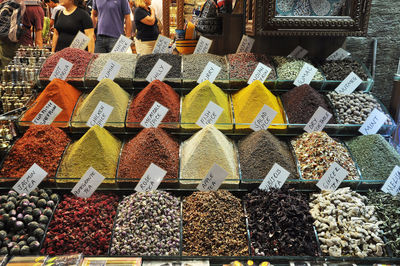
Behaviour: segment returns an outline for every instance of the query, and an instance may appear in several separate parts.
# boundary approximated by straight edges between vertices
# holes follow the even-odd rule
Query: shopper
[[[22,45],[28,45],[32,46],[35,44],[38,48],[43,48],[43,44],[42,33],[44,18],[44,11],[41,5],[41,1],[24,0],[26,8],[25,12],[22,18],[23,32],[19,42]],[[33,42],[32,33],[34,36],[34,40]]]
[[[91,15],[94,27],[97,27],[97,33],[95,47],[95,53],[109,53],[113,48],[119,37],[123,34],[130,39],[132,30],[131,20],[130,16],[131,12],[128,0],[93,0],[93,6]],[[124,29],[124,23],[125,25],[125,32]]]
[[[62,10],[66,9],[61,5],[59,4],[59,0],[44,0],[45,4],[50,8],[51,8],[50,24],[50,28],[53,28],[54,24],[55,15],[61,10]]]
[[[137,34],[135,38],[135,44],[137,53],[143,55],[152,53],[154,47],[159,34],[159,32],[157,24],[158,20],[156,17],[154,8],[150,7],[151,3],[151,0],[135,0],[136,6],[134,17],[134,19],[137,29]]]
[[[52,44],[52,52],[59,51],[67,47],[69,47],[75,37],[80,31],[86,34],[90,39],[88,46],[88,52],[94,52],[94,32],[93,25],[91,19],[89,15],[84,8],[83,4],[83,0],[60,0],[60,4],[66,9],[58,12],[55,16],[55,23],[53,39]]]

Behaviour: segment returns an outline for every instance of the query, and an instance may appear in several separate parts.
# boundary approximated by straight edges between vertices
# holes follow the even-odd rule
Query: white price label
[[[220,186],[226,178],[228,176],[228,172],[227,172],[217,164],[214,164],[206,176],[202,181],[196,188],[200,191],[217,191]]]
[[[240,43],[237,49],[236,53],[250,53],[254,44],[255,41],[256,40],[246,35],[243,35]]]
[[[103,68],[97,80],[100,81],[103,79],[107,78],[113,80],[115,80],[114,79],[120,70],[121,69],[121,65],[111,59],[109,59],[106,64]]]
[[[221,70],[221,67],[218,66],[211,62],[208,62],[208,63],[201,74],[198,80],[197,81],[199,84],[207,80],[211,83],[213,83]]]
[[[307,50],[300,46],[298,46],[287,56],[290,57],[291,57],[299,59],[304,58],[304,57],[308,52]]]
[[[211,46],[213,41],[209,39],[202,36],[200,36],[200,37],[193,53],[196,54],[204,54],[208,53],[209,50]]]
[[[18,181],[13,187],[13,190],[20,194],[24,194],[22,193],[28,194],[36,188],[42,181],[47,175],[48,173],[40,167],[35,163],[27,170],[27,171]]]
[[[146,78],[147,81],[150,82],[155,81],[153,80],[158,80],[162,81],[168,73],[172,67],[171,65],[170,65],[166,62],[160,59],[159,59],[150,72]]]
[[[104,126],[107,121],[113,110],[113,107],[104,102],[100,101],[99,102],[86,124],[87,126],[91,127],[95,125],[99,125],[100,127],[104,127]]]
[[[168,50],[169,44],[170,44],[172,40],[171,39],[161,35],[158,36],[158,37],[152,53],[154,54],[159,53],[168,53],[169,49]]]
[[[360,132],[364,135],[376,134],[386,121],[387,119],[386,115],[382,112],[375,108],[369,115],[364,124],[360,127],[359,132]]]
[[[118,52],[125,53],[131,45],[133,41],[125,36],[123,35],[121,35],[118,39],[113,48],[111,52],[112,53],[116,53]]]
[[[62,58],[60,58],[49,79],[50,81],[56,78],[63,80],[65,80],[67,77],[73,66],[73,64],[66,60]]]
[[[275,163],[264,179],[262,183],[260,184],[259,189],[268,191],[273,188],[275,188],[279,189],[283,186],[290,174],[287,170],[280,166],[279,164]]]
[[[322,190],[324,190],[335,191],[346,177],[348,174],[348,172],[336,162],[333,162],[329,168],[321,178],[316,185],[316,186]]]
[[[263,83],[264,83],[270,73],[272,69],[265,65],[259,62],[256,68],[249,79],[247,83],[250,84],[256,80],[258,80]]]
[[[150,165],[144,174],[135,188],[135,191],[140,192],[147,192],[156,190],[164,177],[167,173],[168,172],[164,170],[156,165],[152,163]]]
[[[93,194],[103,181],[106,178],[98,172],[92,167],[90,167],[85,173],[79,181],[73,188],[71,192],[76,196],[82,198],[89,198]]]
[[[82,49],[82,50],[86,49],[87,46],[90,40],[90,38],[80,31],[78,33],[73,40],[70,46],[72,48]]]
[[[252,129],[255,131],[268,129],[268,128],[277,114],[277,111],[276,111],[270,107],[264,104],[264,105],[261,110],[256,117],[252,123],[250,127]]]
[[[62,111],[63,110],[52,101],[50,99],[47,103],[35,117],[32,121],[33,124],[38,125],[50,125],[54,120]]]
[[[203,128],[204,127],[210,124],[215,124],[222,113],[223,112],[223,108],[211,101],[210,101],[203,112],[202,113],[196,123],[196,125],[197,125]]]
[[[347,51],[342,48],[340,48],[338,49],[326,58],[326,61],[335,61],[342,60],[350,56],[351,54]]]
[[[400,167],[396,165],[392,171],[390,175],[382,187],[381,190],[386,193],[390,193],[391,195],[395,196],[400,193]]]
[[[310,84],[310,83],[317,72],[318,70],[313,66],[307,63],[305,63],[298,75],[293,84],[296,86],[300,86],[304,84]]]
[[[351,94],[362,82],[361,78],[358,76],[353,72],[351,72],[339,85],[335,90],[337,93],[342,94]]]
[[[157,128],[167,113],[169,109],[165,107],[156,101],[155,101],[153,105],[140,124],[142,126],[145,128]]]
[[[332,116],[333,115],[321,107],[318,107],[318,108],[304,128],[305,131],[309,133],[316,131],[322,131],[322,130],[328,122]]]

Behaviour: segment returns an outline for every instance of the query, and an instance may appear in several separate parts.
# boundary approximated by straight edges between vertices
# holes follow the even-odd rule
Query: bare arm
[[[98,17],[98,13],[97,10],[92,9],[91,16],[92,21],[93,23],[93,27],[96,28],[97,24]]]
[[[130,14],[126,15],[125,16],[125,23],[126,25],[125,32],[126,30],[125,35],[126,37],[130,38],[132,34],[132,24],[130,16]]]
[[[142,22],[142,23],[150,26],[154,25],[156,20],[155,13],[154,9],[151,7],[150,6],[151,15],[149,16],[147,16],[141,20],[139,21]]]
[[[36,31],[35,32],[35,43],[37,47],[42,48],[43,48],[43,41],[42,34],[42,30],[38,30]]]
[[[95,44],[94,28],[89,28],[91,29],[85,29],[85,35],[89,37],[90,39],[88,46],[88,50],[91,54],[92,53],[94,52]]]
[[[54,52],[55,52],[56,47],[58,40],[59,35],[57,30],[54,27],[54,31],[52,41],[52,47],[51,51]]]

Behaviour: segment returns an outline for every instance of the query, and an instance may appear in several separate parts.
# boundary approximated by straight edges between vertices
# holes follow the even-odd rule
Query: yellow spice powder
[[[269,91],[260,81],[257,80],[252,83],[238,92],[233,95],[232,98],[235,116],[236,128],[241,129],[249,128],[250,125],[261,110],[264,104],[277,111],[277,114],[269,128],[276,129],[284,129],[288,126],[284,125],[272,125],[275,124],[286,124],[284,116],[284,112],[280,100]],[[247,125],[239,125],[241,124],[249,124]]]

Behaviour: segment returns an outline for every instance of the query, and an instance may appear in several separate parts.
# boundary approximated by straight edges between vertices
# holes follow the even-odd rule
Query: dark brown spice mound
[[[353,72],[359,76],[362,80],[367,81],[368,77],[363,68],[361,64],[356,61],[345,59],[346,60],[334,61],[328,61],[324,63],[321,67],[322,70],[327,80],[343,80],[352,72]]]

